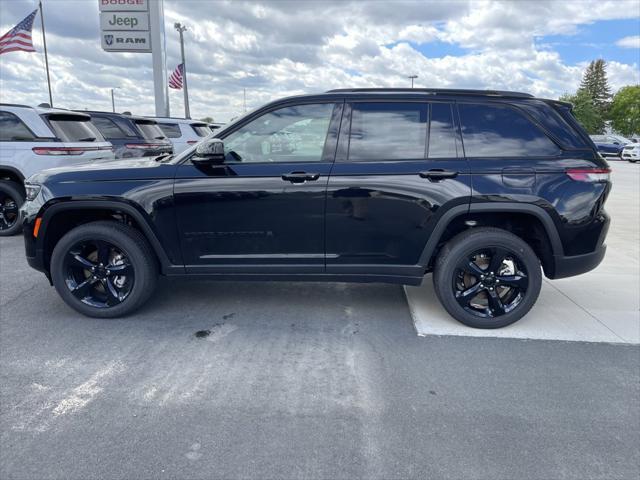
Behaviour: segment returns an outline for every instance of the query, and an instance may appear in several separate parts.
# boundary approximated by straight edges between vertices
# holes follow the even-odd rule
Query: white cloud
[[[418,74],[416,86],[509,89],[526,91],[550,98],[577,89],[585,64],[567,64],[551,45],[537,44],[544,35],[564,35],[568,43],[581,26],[602,20],[640,17],[640,0],[567,2],[529,1],[464,1],[442,2],[402,1],[278,1],[266,2],[164,0],[169,71],[179,63],[179,46],[173,24],[177,20],[189,27],[185,35],[192,114],[196,117],[211,116],[222,122],[243,112],[243,89],[247,90],[248,109],[289,94],[323,91],[339,87],[408,86],[407,75]],[[70,108],[110,109],[110,88],[116,87],[117,110],[129,110],[139,114],[153,114],[153,86],[150,54],[104,53],[99,44],[97,2],[93,0],[60,0],[44,2],[55,104]],[[0,101],[36,104],[47,100],[42,54],[15,52],[0,56]],[[631,64],[608,61],[608,75],[613,90],[640,81],[639,61]],[[33,0],[0,1],[0,34],[9,29],[32,9]],[[182,113],[182,91],[170,91],[172,114]],[[435,51],[448,43],[456,54],[424,55],[421,50]],[[37,51],[42,52],[38,23],[34,35]]]
[[[627,48],[639,49],[640,51],[640,35],[635,35],[637,36],[628,36],[621,39],[616,42],[616,45],[620,47]]]

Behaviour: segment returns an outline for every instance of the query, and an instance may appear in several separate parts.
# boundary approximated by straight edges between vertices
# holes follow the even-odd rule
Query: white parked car
[[[195,120],[178,118],[154,117],[160,128],[173,145],[174,150],[174,154],[180,153],[194,144],[198,143],[203,138],[209,136],[212,132],[209,126],[206,122]]]
[[[0,104],[0,236],[14,235],[20,231],[21,225],[19,210],[26,197],[24,181],[32,175],[44,169],[75,164],[114,159],[112,145],[107,142],[91,122],[89,115],[60,109],[43,108],[9,104]]]
[[[630,143],[625,146],[622,151],[621,158],[630,162],[634,163],[640,161],[640,143]]]

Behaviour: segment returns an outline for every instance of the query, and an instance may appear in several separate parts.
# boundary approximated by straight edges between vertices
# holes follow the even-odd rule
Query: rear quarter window
[[[36,137],[22,121],[13,113],[4,111],[0,111],[0,141],[34,141]]]
[[[460,103],[459,107],[461,126],[465,155],[469,157],[529,157],[554,156],[559,154],[560,150],[557,145],[521,112],[511,107],[499,105]]]

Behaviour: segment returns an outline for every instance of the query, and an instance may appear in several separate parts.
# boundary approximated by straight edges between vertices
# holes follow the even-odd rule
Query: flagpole
[[[45,25],[43,13],[42,3],[43,2],[39,1],[39,7],[41,18],[41,23],[43,39],[44,50],[46,69],[48,89],[49,98],[50,102],[49,103],[52,108],[53,106],[52,95],[50,77],[48,59],[46,40],[45,29]]]
[[[180,37],[181,54],[182,64],[183,88],[184,98],[185,118],[190,120],[190,113],[188,96],[187,77],[187,72],[185,59],[184,48],[183,33],[187,28],[179,23],[175,23],[174,26],[179,33]]]

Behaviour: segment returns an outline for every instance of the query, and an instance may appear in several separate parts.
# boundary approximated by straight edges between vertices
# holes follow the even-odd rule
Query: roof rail
[[[453,89],[425,88],[342,88],[340,89],[333,89],[326,92],[327,93],[373,93],[377,92],[386,93],[400,92],[405,93],[412,92],[419,93],[423,93],[435,95],[439,94],[444,95],[459,95],[482,96],[521,98],[533,98],[533,95],[526,93],[510,91],[494,90]]]
[[[27,108],[33,108],[33,107],[26,105],[19,104],[5,103],[0,103],[0,106],[20,107]]]

